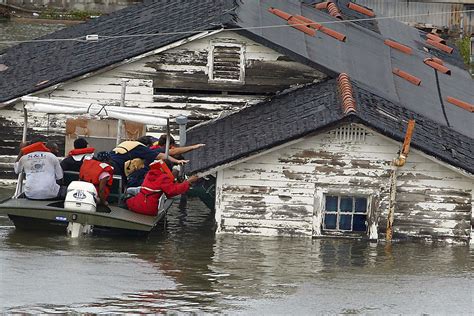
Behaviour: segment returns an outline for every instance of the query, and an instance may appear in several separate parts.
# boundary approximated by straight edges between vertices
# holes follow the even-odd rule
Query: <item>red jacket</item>
[[[189,182],[186,181],[182,183],[176,183],[166,174],[159,170],[151,169],[146,175],[140,191],[136,196],[129,198],[126,202],[129,210],[138,213],[151,216],[157,216],[159,199],[164,191],[167,197],[171,197],[182,194],[188,191],[190,186]],[[152,192],[157,190],[162,190],[159,192]]]
[[[106,187],[104,189],[104,196],[106,200],[110,193],[110,188],[113,183],[113,178],[114,168],[108,164],[103,162],[98,161],[93,159],[85,159],[80,169],[79,179],[84,181],[92,183],[96,188],[98,195],[99,193],[99,184],[100,182],[99,177],[103,172],[107,172],[110,176],[107,183]]]

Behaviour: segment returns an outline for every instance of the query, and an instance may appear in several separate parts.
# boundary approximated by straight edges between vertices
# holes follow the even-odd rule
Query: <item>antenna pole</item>
[[[166,135],[166,145],[165,149],[166,149],[165,153],[166,159],[169,159],[169,155],[170,139],[170,125],[169,118],[167,118]]]

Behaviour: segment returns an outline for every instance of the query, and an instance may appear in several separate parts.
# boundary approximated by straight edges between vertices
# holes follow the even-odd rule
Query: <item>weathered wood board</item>
[[[355,126],[354,133],[363,129],[363,136],[350,137],[350,129],[343,127],[323,134],[302,139],[298,142],[277,150],[268,152],[218,171],[216,193],[216,219],[219,232],[268,235],[289,235],[324,236],[330,234],[321,229],[324,205],[323,198],[325,194],[359,195],[368,196],[371,204],[367,218],[368,231],[363,235],[367,237],[382,236],[385,232],[389,193],[389,182],[392,160],[396,157],[401,145],[360,126]],[[474,185],[473,178],[450,169],[412,149],[405,166],[399,169],[398,177],[394,227],[396,235],[412,237],[468,239],[471,230],[472,200]],[[348,236],[352,234],[335,233],[331,235]],[[347,133],[341,133],[345,128]]]
[[[233,32],[222,32],[201,38],[147,57],[139,58],[112,69],[97,72],[83,79],[78,78],[62,84],[55,88],[35,95],[40,97],[118,105],[121,97],[121,78],[128,79],[126,91],[126,106],[134,107],[162,109],[163,113],[174,115],[181,114],[187,115],[189,119],[189,126],[217,117],[224,111],[233,111],[262,100],[278,91],[297,85],[302,85],[322,80],[327,77],[320,72],[291,60],[285,56]],[[11,160],[16,156],[21,135],[23,121],[21,103],[13,107],[0,109],[0,156],[5,156],[6,165],[0,165],[0,177],[13,177],[11,170]],[[29,135],[30,139],[36,134],[48,135],[60,144],[61,150],[64,152],[66,116],[56,115],[30,114],[29,120],[31,129]],[[214,59],[210,59],[210,47],[233,46],[242,47],[240,59],[236,60],[236,54],[230,55],[226,49],[216,49]],[[239,68],[240,63],[244,76],[241,81],[235,82],[232,71]],[[209,80],[209,70],[212,63],[214,71],[222,80]],[[148,132],[163,132],[162,127],[148,126]],[[177,127],[172,125],[173,133],[177,134]]]

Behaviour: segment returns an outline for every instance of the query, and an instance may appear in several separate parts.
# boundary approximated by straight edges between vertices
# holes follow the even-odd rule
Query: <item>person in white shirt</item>
[[[63,172],[58,159],[52,152],[42,151],[34,151],[23,155],[21,150],[14,165],[14,169],[17,174],[24,172],[26,177],[24,189],[25,196],[29,199],[41,200],[52,199],[64,199],[65,191],[57,182],[61,183],[63,176]],[[54,152],[54,147],[52,143],[48,143],[46,146],[52,151]]]

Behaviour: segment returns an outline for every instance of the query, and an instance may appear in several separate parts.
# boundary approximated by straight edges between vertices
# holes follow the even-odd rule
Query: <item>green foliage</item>
[[[75,19],[81,20],[85,20],[91,17],[92,16],[99,16],[102,14],[98,12],[89,11],[85,11],[73,10],[74,11],[70,11],[68,14]]]
[[[91,17],[92,16],[100,16],[101,14],[102,13],[90,11],[85,11],[75,10],[67,12],[62,11],[52,8],[48,8],[40,13],[40,18],[44,19],[67,20],[85,20]]]
[[[463,38],[457,41],[456,44],[458,47],[465,63],[468,65],[469,65],[470,61],[470,37],[463,37]]]

